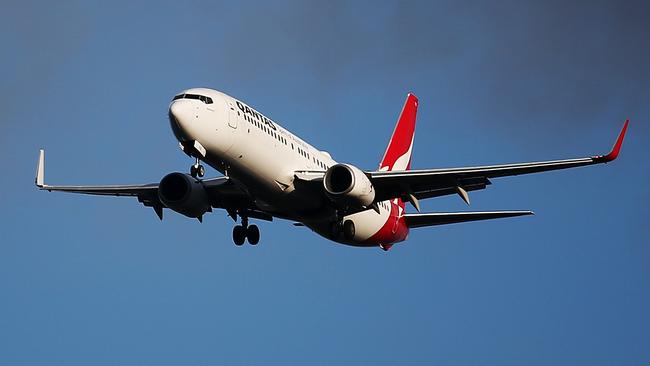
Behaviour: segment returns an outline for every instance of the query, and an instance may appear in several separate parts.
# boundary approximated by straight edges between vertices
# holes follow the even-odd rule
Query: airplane
[[[169,122],[181,150],[195,160],[188,173],[173,172],[166,175],[157,183],[137,185],[65,186],[46,184],[44,180],[45,152],[40,150],[35,183],[40,190],[111,196],[134,196],[145,206],[152,208],[162,221],[165,208],[202,222],[203,215],[216,209],[224,209],[235,222],[232,238],[237,247],[246,243],[257,245],[261,237],[257,225],[249,224],[250,219],[271,221],[275,218],[293,221],[295,226],[306,226],[323,237],[335,242],[356,247],[378,247],[386,251],[396,243],[406,240],[410,229],[463,222],[531,215],[532,211],[443,212],[420,213],[420,200],[449,195],[457,195],[469,205],[469,192],[486,188],[494,178],[549,171],[611,162],[617,158],[629,124],[626,120],[611,151],[607,154],[573,159],[485,166],[435,169],[411,170],[411,159],[419,100],[413,93],[408,94],[390,140],[377,170],[363,170],[354,165],[335,161],[328,152],[319,150],[244,102],[219,91],[205,88],[191,88],[183,91],[173,97],[168,109]],[[204,180],[205,169],[204,162],[223,175]],[[415,213],[406,213],[406,202],[414,207]]]

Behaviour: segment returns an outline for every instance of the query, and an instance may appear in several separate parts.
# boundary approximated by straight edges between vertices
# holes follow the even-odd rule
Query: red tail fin
[[[415,128],[418,100],[415,95],[409,93],[383,158],[379,167],[380,170],[409,170],[411,163],[411,157]]]

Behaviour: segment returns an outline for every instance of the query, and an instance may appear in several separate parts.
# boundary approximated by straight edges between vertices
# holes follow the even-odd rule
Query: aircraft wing
[[[380,201],[397,197],[401,197],[406,201],[410,201],[419,210],[418,199],[427,198],[451,194],[458,194],[469,204],[469,198],[467,192],[478,189],[483,189],[491,183],[488,179],[493,178],[549,171],[611,162],[618,157],[628,125],[629,121],[626,121],[611,151],[606,155],[602,155],[582,158],[525,163],[471,167],[422,170],[396,171],[376,171],[367,173],[376,190],[376,200]]]
[[[98,185],[90,186],[68,185],[49,185],[44,183],[45,157],[44,150],[40,150],[39,158],[35,181],[36,186],[41,190],[66,192],[93,195],[118,196],[129,196],[136,197],[144,206],[153,207],[157,214],[162,219],[162,209],[164,206],[160,201],[158,197],[158,183],[154,183],[135,185]],[[255,208],[253,204],[245,193],[240,189],[227,177],[218,177],[201,181],[210,199],[212,207],[219,208],[229,209],[234,207],[251,209]]]

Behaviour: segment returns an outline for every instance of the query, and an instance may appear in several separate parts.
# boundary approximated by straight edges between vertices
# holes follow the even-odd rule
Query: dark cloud
[[[437,93],[447,95],[448,108],[467,119],[476,120],[513,133],[540,132],[530,126],[552,124],[548,131],[599,122],[606,116],[610,125],[626,117],[637,119],[648,115],[650,48],[647,41],[650,37],[650,4],[644,1],[446,1],[355,2],[337,1],[288,1],[282,4],[240,2],[229,4],[205,2],[183,4],[182,11],[166,11],[169,4],[122,9],[128,16],[115,20],[134,30],[130,37],[142,37],[143,54],[132,61],[132,67],[147,69],[147,53],[161,55],[171,52],[189,54],[194,67],[203,69],[205,75],[225,74],[237,75],[237,83],[267,91],[270,85],[279,86],[278,80],[287,80],[283,91],[296,100],[315,99],[306,91],[317,90],[323,112],[336,116],[331,101],[347,89],[417,91],[424,99]],[[16,99],[25,97],[44,84],[87,42],[92,43],[97,35],[112,32],[86,16],[83,8],[72,3],[42,4],[21,2],[5,8],[0,16],[0,39],[8,51],[0,62],[4,71],[0,83],[0,104],[5,116],[11,115]],[[140,16],[148,16],[161,26],[154,31],[138,30]],[[187,36],[178,44],[166,44],[166,40],[180,32]],[[117,52],[126,52],[119,48],[124,39],[114,39]],[[648,130],[647,124],[639,124],[639,128]]]
[[[643,1],[558,1],[443,2],[405,1],[389,3],[308,2],[294,1],[288,6],[245,6],[230,10],[235,24],[227,48],[234,51],[223,55],[229,68],[244,69],[254,78],[262,79],[269,74],[299,72],[323,93],[335,94],[349,83],[358,81],[360,75],[375,80],[402,79],[405,83],[422,86],[422,80],[428,80],[430,84],[445,79],[446,85],[434,85],[430,89],[443,89],[462,103],[454,108],[472,108],[474,118],[488,115],[492,124],[523,133],[534,123],[554,124],[550,130],[593,123],[604,115],[615,116],[617,122],[627,117],[638,118],[647,110],[646,104],[649,99],[650,29],[650,4]]]

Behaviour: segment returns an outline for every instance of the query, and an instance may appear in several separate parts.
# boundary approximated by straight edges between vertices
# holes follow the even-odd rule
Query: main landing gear
[[[246,240],[252,245],[258,244],[260,237],[260,233],[259,228],[255,225],[248,225],[248,217],[242,217],[242,225],[238,225],[233,228],[233,240],[235,245],[239,246],[243,245]]]
[[[201,163],[200,165],[200,161],[197,157],[196,160],[195,164],[190,167],[190,175],[195,178],[200,177],[198,178],[202,178],[205,174],[205,169],[204,167]]]
[[[356,230],[354,222],[351,220],[346,220],[344,221],[341,220],[333,222],[330,226],[330,238],[333,240],[338,240],[342,234],[344,239],[349,240],[354,240]]]

